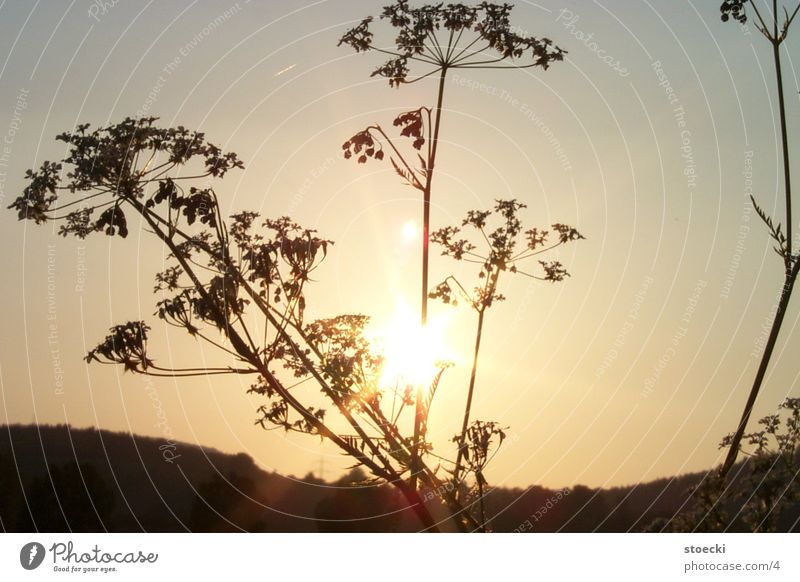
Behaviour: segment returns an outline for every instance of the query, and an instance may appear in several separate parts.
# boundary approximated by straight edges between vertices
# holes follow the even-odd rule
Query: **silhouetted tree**
[[[757,203],[754,197],[749,196],[758,215],[763,221],[776,245],[774,249],[783,261],[784,277],[775,314],[756,375],[739,423],[731,441],[731,446],[720,472],[723,480],[734,465],[740,449],[739,445],[743,437],[760,389],[766,374],[800,268],[800,256],[793,248],[792,186],[786,109],[781,60],[781,47],[800,8],[800,2],[790,12],[784,7],[781,14],[777,0],[772,1],[771,14],[764,15],[755,2],[748,0],[726,0],[721,3],[721,17],[723,21],[733,20],[742,24],[748,21],[747,9],[752,10],[756,17],[756,27],[771,45],[776,79],[780,127],[785,205],[785,227],[779,222],[775,223]]]

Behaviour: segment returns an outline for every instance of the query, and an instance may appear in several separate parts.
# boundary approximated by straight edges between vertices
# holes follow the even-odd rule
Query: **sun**
[[[373,342],[378,352],[384,356],[384,363],[379,383],[382,388],[392,388],[410,386],[426,386],[432,382],[441,366],[444,362],[453,362],[455,358],[447,343],[446,332],[449,318],[441,317],[430,318],[426,327],[421,326],[418,313],[413,312],[405,302],[399,300],[393,315],[386,326],[376,334]]]

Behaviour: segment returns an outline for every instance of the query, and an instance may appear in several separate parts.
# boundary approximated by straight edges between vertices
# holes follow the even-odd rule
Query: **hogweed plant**
[[[463,461],[467,461],[468,468],[474,477],[480,500],[480,511],[483,516],[484,463],[476,465],[476,459],[480,458],[473,449],[476,439],[484,443],[486,430],[493,431],[498,425],[481,421],[470,422],[485,316],[488,309],[506,298],[498,291],[501,276],[507,273],[553,283],[563,281],[569,274],[559,260],[543,260],[539,258],[558,247],[584,238],[575,228],[561,223],[552,224],[550,229],[532,228],[524,230],[518,212],[527,206],[516,200],[497,200],[492,210],[470,210],[460,226],[445,227],[432,233],[431,241],[441,247],[443,255],[454,260],[478,265],[478,284],[470,291],[457,277],[450,275],[430,292],[430,297],[452,305],[457,305],[459,300],[464,302],[478,315],[471,370],[461,431],[453,439],[457,446],[456,460],[452,469],[452,477],[456,490],[461,490]],[[499,431],[500,443],[505,436]]]
[[[786,398],[775,413],[765,416],[758,421],[759,429],[743,435],[742,440],[747,445],[737,444],[746,460],[745,474],[743,479],[744,489],[748,494],[738,517],[742,519],[748,531],[778,531],[780,518],[784,510],[789,508],[800,499],[800,483],[797,478],[800,471],[800,398]],[[733,445],[734,433],[723,438],[720,448],[727,448]]]
[[[284,217],[272,219],[246,210],[223,219],[214,183],[243,165],[234,152],[225,152],[206,140],[204,134],[182,128],[159,128],[151,116],[93,129],[86,124],[56,137],[67,145],[67,154],[60,163],[44,162],[39,169],[26,172],[27,185],[10,206],[21,220],[59,224],[58,234],[83,239],[100,235],[126,239],[136,218],[139,228],[159,241],[168,253],[165,266],[155,277],[156,318],[211,348],[219,361],[217,365],[181,367],[164,366],[151,352],[149,323],[134,320],[113,326],[107,337],[86,355],[87,362],[122,365],[127,372],[160,377],[229,376],[251,378],[249,392],[263,398],[255,422],[264,428],[299,433],[327,440],[372,474],[373,480],[397,486],[428,532],[438,530],[437,522],[410,481],[413,438],[402,433],[399,415],[388,411],[378,384],[383,362],[363,333],[369,318],[356,313],[306,321],[306,289],[334,243]],[[425,459],[432,446],[423,440],[414,466],[422,486],[441,492],[454,522],[460,531],[478,530],[479,522],[459,504]]]
[[[563,60],[564,51],[547,38],[539,38],[525,34],[511,24],[513,5],[482,2],[473,7],[461,3],[433,4],[411,7],[407,0],[398,0],[393,4],[385,6],[377,21],[372,17],[367,17],[343,35],[339,43],[349,46],[357,52],[373,52],[388,56],[388,60],[376,67],[371,75],[387,78],[390,86],[395,87],[416,83],[430,77],[438,79],[435,105],[422,107],[399,115],[393,125],[400,128],[400,138],[411,138],[411,151],[405,151],[397,136],[393,137],[379,124],[372,124],[343,144],[344,156],[365,164],[368,159],[383,160],[387,155],[395,171],[404,182],[422,193],[423,207],[421,298],[421,322],[424,327],[427,323],[429,282],[428,272],[431,195],[442,119],[446,78],[454,70],[547,68],[554,62]],[[394,37],[388,45],[376,43],[374,29],[376,25],[383,24],[394,31]],[[421,387],[417,390],[416,405],[417,416],[415,433],[419,436],[423,410],[423,391]]]
[[[778,4],[777,0],[771,2],[771,14],[751,0],[725,0],[720,7],[722,21],[732,20],[742,24],[748,22],[748,9],[755,15],[757,31],[771,44],[777,92],[783,171],[783,183],[785,206],[785,223],[775,221],[759,206],[752,195],[751,200],[758,215],[763,221],[776,245],[774,249],[781,258],[783,264],[784,278],[772,324],[752,386],[737,428],[730,440],[730,447],[720,472],[723,480],[735,464],[746,429],[770,362],[800,269],[800,256],[793,247],[792,185],[787,125],[786,98],[783,81],[781,58],[781,50],[790,28],[800,9],[800,2],[791,10]]]
[[[800,472],[800,398],[786,398],[774,413],[758,420],[759,429],[743,435],[739,444],[739,453],[745,457],[736,473],[736,477],[728,482],[718,474],[710,474],[692,491],[694,504],[689,510],[666,523],[655,523],[651,530],[715,532],[728,531],[767,532],[791,531],[798,523],[789,523],[796,513],[793,509],[800,500],[800,481],[796,478]],[[722,440],[719,448],[728,448],[733,445],[735,434],[731,433]]]
[[[487,422],[477,420],[470,425],[461,440],[465,443],[463,450],[463,458],[469,470],[475,477],[475,484],[473,490],[467,489],[468,494],[467,503],[473,505],[477,502],[479,511],[481,532],[489,531],[489,526],[486,515],[485,501],[487,481],[484,475],[485,468],[497,453],[506,437],[505,429],[501,427],[499,423],[492,421]],[[464,488],[459,488],[464,492]]]
[[[522,69],[534,67],[548,68],[553,62],[563,60],[564,51],[553,44],[551,39],[522,35],[511,24],[512,5],[483,2],[476,6],[460,4],[437,4],[411,8],[407,0],[397,0],[395,4],[384,7],[379,19],[394,29],[396,35],[390,48],[376,45],[373,32],[374,18],[369,16],[344,34],[339,43],[350,46],[357,52],[374,52],[390,56],[388,60],[373,71],[372,75],[387,78],[391,87],[400,87],[434,76],[439,79],[435,107],[423,107],[398,115],[393,125],[400,128],[400,137],[411,138],[416,156],[401,153],[398,143],[378,124],[370,125],[343,144],[346,158],[355,157],[359,163],[365,163],[368,159],[383,160],[386,152],[395,170],[405,182],[423,193],[423,278],[421,300],[421,318],[424,324],[427,314],[427,268],[431,191],[441,125],[446,78],[450,71],[460,69]]]
[[[396,486],[428,532],[440,527],[420,495],[420,488],[439,492],[454,526],[461,531],[486,530],[474,508],[465,508],[458,492],[445,485],[431,462],[433,445],[427,441],[426,420],[443,368],[439,369],[426,393],[407,394],[399,411],[386,403],[379,383],[384,362],[364,333],[369,317],[359,314],[343,314],[307,322],[307,287],[334,243],[286,217],[265,217],[245,210],[226,218],[222,214],[214,183],[244,165],[237,156],[208,142],[202,133],[186,129],[157,127],[155,117],[145,117],[97,128],[84,125],[56,137],[67,145],[67,154],[59,163],[44,162],[38,170],[28,170],[22,194],[10,205],[21,220],[59,224],[58,234],[84,239],[90,236],[128,237],[134,219],[138,228],[164,245],[167,265],[155,276],[156,318],[215,350],[220,361],[214,365],[175,367],[162,364],[151,352],[149,323],[133,320],[112,327],[106,338],[86,355],[87,362],[120,365],[131,373],[163,377],[230,376],[251,378],[249,392],[263,399],[256,422],[261,427],[305,434],[326,440],[370,472],[374,480]],[[457,4],[411,8],[400,0],[381,15],[398,33],[390,61],[375,71],[397,86],[439,74],[439,88],[436,107],[423,107],[399,116],[395,123],[418,156],[413,160],[376,124],[345,143],[345,155],[363,161],[388,157],[398,174],[423,193],[424,209],[422,321],[427,319],[430,201],[447,71],[457,68],[547,68],[551,62],[562,59],[562,52],[548,40],[518,35],[509,24],[510,6],[483,3],[473,8]],[[481,479],[494,442],[502,437],[495,424],[476,425],[460,439],[468,468]],[[343,37],[341,42],[361,51],[388,52],[373,45],[369,18]],[[410,65],[426,65],[430,70],[411,79]],[[413,435],[400,428],[413,424]],[[414,414],[404,422],[402,413]]]

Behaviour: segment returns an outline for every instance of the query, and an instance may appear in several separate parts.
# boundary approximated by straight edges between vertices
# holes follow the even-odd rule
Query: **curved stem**
[[[409,503],[424,526],[424,531],[434,533],[438,533],[439,530],[430,513],[424,505],[424,503],[417,490],[412,488],[401,478],[389,482],[398,488]]]
[[[796,260],[792,269],[788,275],[783,286],[776,313],[760,363],[747,401],[740,421],[731,443],[726,459],[719,473],[720,478],[724,480],[736,462],[741,442],[771,359],[772,355],[789,302],[790,298],[800,267],[800,260]]]
[[[370,127],[379,133],[383,139],[387,142],[395,153],[395,154],[405,167],[410,176],[414,179],[413,187],[419,189],[424,189],[419,180],[415,171],[402,155],[391,139],[378,124]]]
[[[784,257],[785,272],[784,281],[775,316],[761,360],[738,426],[730,444],[730,448],[719,474],[723,480],[735,464],[739,451],[740,445],[771,359],[800,267],[800,257],[794,258],[792,254],[792,221],[791,198],[791,180],[789,160],[789,148],[780,53],[780,40],[778,36],[777,4],[776,0],[773,2],[774,36],[770,39],[772,43],[778,94],[784,173],[784,181],[786,212],[786,253]]]

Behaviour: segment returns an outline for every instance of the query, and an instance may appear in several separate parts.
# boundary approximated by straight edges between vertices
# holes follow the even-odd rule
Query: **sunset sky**
[[[469,208],[488,209],[496,198],[518,198],[529,206],[522,215],[526,225],[573,224],[586,237],[556,255],[572,275],[557,285],[508,276],[500,288],[508,299],[488,312],[473,416],[510,426],[504,448],[490,467],[492,485],[614,486],[708,468],[722,459],[716,444],[734,429],[751,384],[781,282],[781,262],[747,198],[751,191],[772,215],[782,216],[776,125],[770,113],[775,93],[770,48],[753,27],[719,21],[719,1],[539,1],[517,0],[513,22],[520,30],[554,39],[569,55],[546,71],[453,71],[448,82],[433,200],[432,228],[458,223]],[[343,160],[341,143],[371,122],[389,124],[399,112],[434,103],[435,79],[396,89],[370,74],[382,57],[336,46],[342,33],[366,15],[378,15],[383,1],[153,2],[77,0],[54,9],[50,3],[0,3],[0,135],[0,201],[4,209],[20,193],[24,170],[64,156],[55,135],[80,123],[108,124],[136,114],[157,115],[164,126],[182,125],[204,131],[209,140],[237,153],[247,167],[214,184],[227,214],[250,208],[271,216],[286,215],[336,241],[309,294],[311,317],[350,313],[371,314],[375,331],[385,329],[404,306],[418,310],[420,194],[397,180],[388,163]],[[298,476],[323,468],[329,480],[353,463],[317,438],[263,431],[253,424],[259,400],[245,393],[249,379],[150,380],[81,360],[113,324],[143,318],[153,326],[153,357],[186,362],[209,355],[193,342],[166,330],[154,316],[153,276],[163,263],[164,250],[137,225],[126,240],[95,237],[82,241],[55,236],[56,226],[17,222],[14,212],[1,211],[0,422],[72,423],[188,441],[250,455],[264,468]],[[446,373],[429,420],[432,441],[444,447],[460,426],[475,324],[475,313],[431,302],[432,317],[446,318],[446,345],[457,365]],[[798,308],[791,305],[754,418],[773,411],[786,395],[797,395]],[[800,38],[789,34],[785,76],[789,94],[797,94],[792,57]],[[434,251],[431,279],[437,283],[453,270],[452,264]],[[790,117],[790,135],[797,135],[797,116]]]

